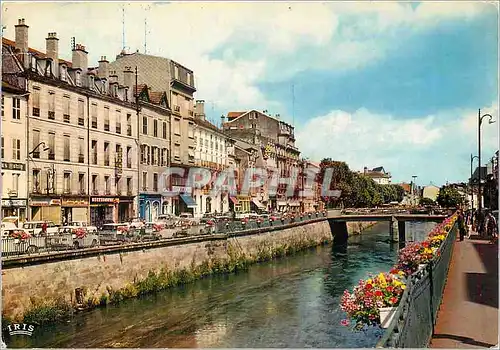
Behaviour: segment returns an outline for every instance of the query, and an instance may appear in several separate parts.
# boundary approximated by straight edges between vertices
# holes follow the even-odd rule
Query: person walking
[[[460,241],[463,241],[466,234],[465,221],[464,214],[462,209],[459,210],[458,225]]]
[[[486,228],[487,234],[490,238],[490,244],[491,242],[493,244],[497,242],[498,238],[498,229],[496,219],[492,214],[490,211],[487,215],[487,219]]]
[[[47,237],[47,228],[48,226],[46,222],[43,222],[41,229],[41,235],[45,237],[46,235]]]

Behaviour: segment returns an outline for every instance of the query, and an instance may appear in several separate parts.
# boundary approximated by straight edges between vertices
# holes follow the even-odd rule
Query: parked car
[[[114,223],[110,224],[104,224],[99,234],[99,238],[101,243],[120,243],[128,241],[129,232],[136,230],[133,228],[129,228],[129,223],[121,223],[119,224]]]
[[[67,227],[74,228],[85,228],[88,232],[92,232],[97,233],[97,231],[98,231],[96,226],[90,225],[86,222],[80,221],[73,221],[68,224]]]
[[[2,255],[21,254],[25,253],[30,254],[37,253],[41,249],[45,248],[46,242],[44,237],[34,237],[30,235],[27,231],[21,228],[6,228],[1,231],[2,239]]]
[[[133,218],[130,222],[128,226],[131,228],[138,229],[144,226],[144,224],[145,224],[141,218]]]
[[[62,240],[60,241],[68,246],[71,246],[76,249],[81,248],[90,247],[94,247],[98,246],[100,241],[99,236],[96,231],[90,231],[86,228],[82,227],[76,228],[73,226],[66,226],[59,229],[59,235],[54,237],[48,237],[49,242],[53,242],[57,241],[54,238],[61,238],[57,236],[66,235],[72,239]],[[83,232],[80,235],[79,231]]]
[[[51,221],[33,221],[31,222],[26,222],[24,223],[22,228],[27,231],[30,235],[35,236],[40,236],[42,229],[42,225],[47,222],[47,235],[53,235],[58,234],[58,226],[57,226]]]
[[[19,218],[16,216],[7,216],[9,217],[4,217],[2,220],[2,227],[15,227],[13,228],[19,227]]]

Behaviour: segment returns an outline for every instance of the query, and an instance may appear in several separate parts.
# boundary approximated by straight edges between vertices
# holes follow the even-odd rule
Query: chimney
[[[88,68],[88,53],[85,49],[85,46],[84,46],[80,44],[76,44],[72,52],[72,68],[78,68],[82,70],[82,74],[84,77],[87,72]]]
[[[117,76],[116,71],[109,71],[109,82],[110,84],[115,83],[119,82],[118,81],[118,74]]]
[[[16,51],[18,50],[22,55],[24,67],[28,68],[29,64],[28,49],[29,51],[28,40],[28,28],[30,27],[25,24],[25,19],[23,18],[18,20],[18,24],[15,27],[15,45]]]
[[[46,56],[51,59],[52,59],[52,74],[57,78],[59,78],[59,71],[58,48],[58,43],[59,39],[57,38],[57,34],[54,32],[50,33],[48,33],[48,35],[46,39]]]
[[[366,174],[368,169],[367,167],[364,167],[364,172],[362,173]]]
[[[106,58],[106,56],[101,56],[101,59],[97,62],[99,63],[98,70],[98,77],[102,79],[103,78],[108,79],[109,77],[109,62]]]
[[[205,120],[204,103],[206,102],[203,100],[196,100],[195,111],[195,117],[201,119],[201,120]]]
[[[126,66],[123,72],[123,76],[124,86],[128,87],[128,100],[132,101],[135,97],[134,84],[135,86],[135,77],[131,67],[127,66]]]

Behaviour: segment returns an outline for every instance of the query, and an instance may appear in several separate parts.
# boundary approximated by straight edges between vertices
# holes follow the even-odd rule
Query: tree
[[[422,206],[432,206],[436,205],[435,201],[431,199],[426,197],[422,197],[420,200],[419,204]]]
[[[436,201],[440,206],[448,208],[451,207],[456,207],[462,204],[463,202],[463,197],[457,189],[449,186],[443,186],[440,190]]]
[[[320,171],[317,177],[317,181],[322,190],[323,183],[327,174],[327,169],[331,169],[331,179],[329,184],[326,184],[327,188],[324,190],[340,190],[341,194],[339,198],[327,197],[322,197],[328,207],[332,207],[336,205],[344,203],[345,199],[349,196],[351,191],[350,184],[352,181],[352,174],[346,162],[334,161],[330,158],[324,158],[320,164]]]

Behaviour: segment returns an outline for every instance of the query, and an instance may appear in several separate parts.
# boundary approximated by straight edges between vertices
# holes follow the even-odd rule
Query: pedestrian
[[[41,229],[41,234],[42,236],[46,236],[47,234],[47,228],[48,226],[46,222],[43,222]]]
[[[460,241],[463,241],[466,234],[465,221],[463,211],[461,208],[459,211],[458,223],[458,227],[459,231]]]
[[[491,237],[489,242],[493,244],[497,242],[498,236],[498,229],[496,219],[492,214],[490,211],[487,216],[487,235]]]

